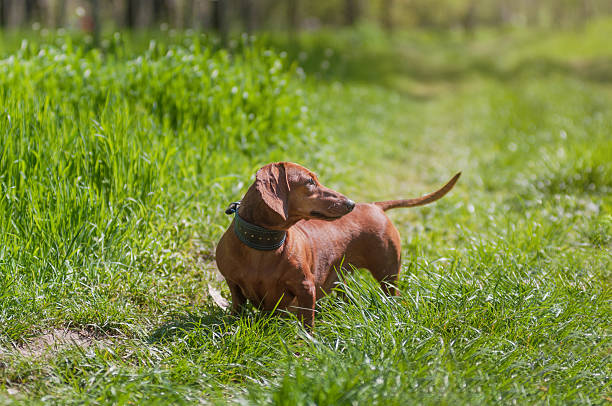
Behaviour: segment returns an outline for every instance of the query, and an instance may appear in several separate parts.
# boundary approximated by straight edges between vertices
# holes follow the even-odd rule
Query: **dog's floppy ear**
[[[267,165],[261,168],[256,175],[256,189],[259,193],[263,202],[273,211],[281,217],[284,222],[288,217],[288,205],[289,187],[285,164],[281,162]]]

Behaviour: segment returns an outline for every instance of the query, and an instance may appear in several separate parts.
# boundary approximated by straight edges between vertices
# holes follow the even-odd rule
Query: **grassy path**
[[[445,52],[455,55],[458,49],[445,50],[446,39],[428,44],[424,53],[400,62],[422,64],[371,86],[349,77],[331,77],[345,83],[328,86],[321,99],[335,101],[324,111],[325,122],[338,133],[340,159],[353,162],[337,182],[365,201],[421,194],[434,188],[459,169],[465,173],[453,194],[432,207],[391,213],[404,238],[405,269],[402,286],[421,328],[437,330],[440,341],[439,354],[429,361],[436,372],[429,374],[411,370],[406,378],[397,378],[400,371],[380,373],[379,377],[415,383],[412,391],[403,388],[389,397],[396,400],[492,402],[499,400],[605,402],[610,400],[610,346],[612,261],[610,253],[612,169],[611,117],[612,87],[609,81],[591,73],[590,65],[599,63],[583,56],[583,49],[569,50],[560,58],[557,48],[546,49],[535,64],[529,50],[514,48],[526,44],[521,40],[506,45],[507,60],[496,61],[500,46],[511,38],[455,44],[463,52],[459,66],[445,66],[458,74],[456,79],[424,77],[425,86],[407,75],[416,71],[436,72],[427,52],[445,59]],[[412,353],[399,355],[399,365],[419,366]],[[361,65],[361,53],[342,72],[372,67]],[[363,390],[373,401],[380,393],[371,382]],[[438,394],[431,397],[416,388],[423,383]],[[376,315],[363,315],[365,325],[374,328]],[[409,351],[419,351],[414,337]],[[369,77],[368,72],[354,71],[355,76]],[[390,326],[387,333],[395,337],[396,328]],[[481,64],[494,71],[484,75]],[[610,57],[602,50],[598,58]],[[410,305],[396,311],[410,311]],[[563,46],[553,38],[548,42]],[[320,382],[313,375],[310,382]]]

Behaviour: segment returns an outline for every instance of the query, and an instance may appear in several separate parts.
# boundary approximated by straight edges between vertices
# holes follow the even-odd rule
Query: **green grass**
[[[305,34],[296,44],[273,35],[261,44],[241,40],[227,53],[203,36],[159,37],[150,45],[137,35],[109,37],[102,52],[90,49],[85,37],[67,36],[4,43],[0,74],[0,403],[108,403],[379,404],[549,404],[604,404],[612,401],[612,72],[606,38],[612,23],[602,20],[576,32],[481,31],[470,37],[454,32],[400,32],[390,39],[368,27],[336,33]],[[403,237],[403,263],[399,298],[385,298],[367,273],[359,271],[345,277],[344,295],[332,295],[319,303],[315,331],[308,335],[293,318],[268,317],[253,311],[235,319],[212,301],[215,289],[229,299],[229,291],[216,275],[212,258],[215,243],[229,222],[222,209],[246,190],[258,165],[278,159],[295,160],[318,172],[323,182],[360,201],[410,197],[434,190],[459,169],[464,174],[453,192],[435,205],[389,213]],[[40,336],[69,329],[75,342],[52,346]]]

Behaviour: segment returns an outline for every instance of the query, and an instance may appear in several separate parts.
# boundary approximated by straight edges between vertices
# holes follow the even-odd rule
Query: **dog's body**
[[[396,294],[392,284],[399,276],[401,255],[399,233],[384,212],[390,208],[422,205],[439,199],[453,187],[458,178],[459,173],[441,189],[422,198],[363,204],[356,204],[342,195],[321,185],[312,172],[296,164],[282,162],[267,165],[258,171],[255,182],[247,192],[237,212],[244,221],[270,230],[287,231],[284,243],[276,249],[262,250],[251,248],[238,238],[232,225],[219,241],[216,253],[218,268],[228,283],[232,297],[232,310],[237,313],[248,299],[262,310],[287,310],[297,313],[306,326],[313,326],[315,301],[332,288],[338,277],[336,271],[343,263],[368,269],[388,294]]]

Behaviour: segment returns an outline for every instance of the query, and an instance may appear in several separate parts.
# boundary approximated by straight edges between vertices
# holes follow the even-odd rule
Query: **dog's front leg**
[[[231,293],[232,301],[232,313],[236,315],[241,313],[246,303],[246,298],[238,285],[228,280],[227,281]]]
[[[297,307],[292,311],[295,313],[306,328],[312,329],[314,325],[314,314],[316,298],[316,290],[313,281],[305,280],[297,287],[295,294],[297,301]]]

